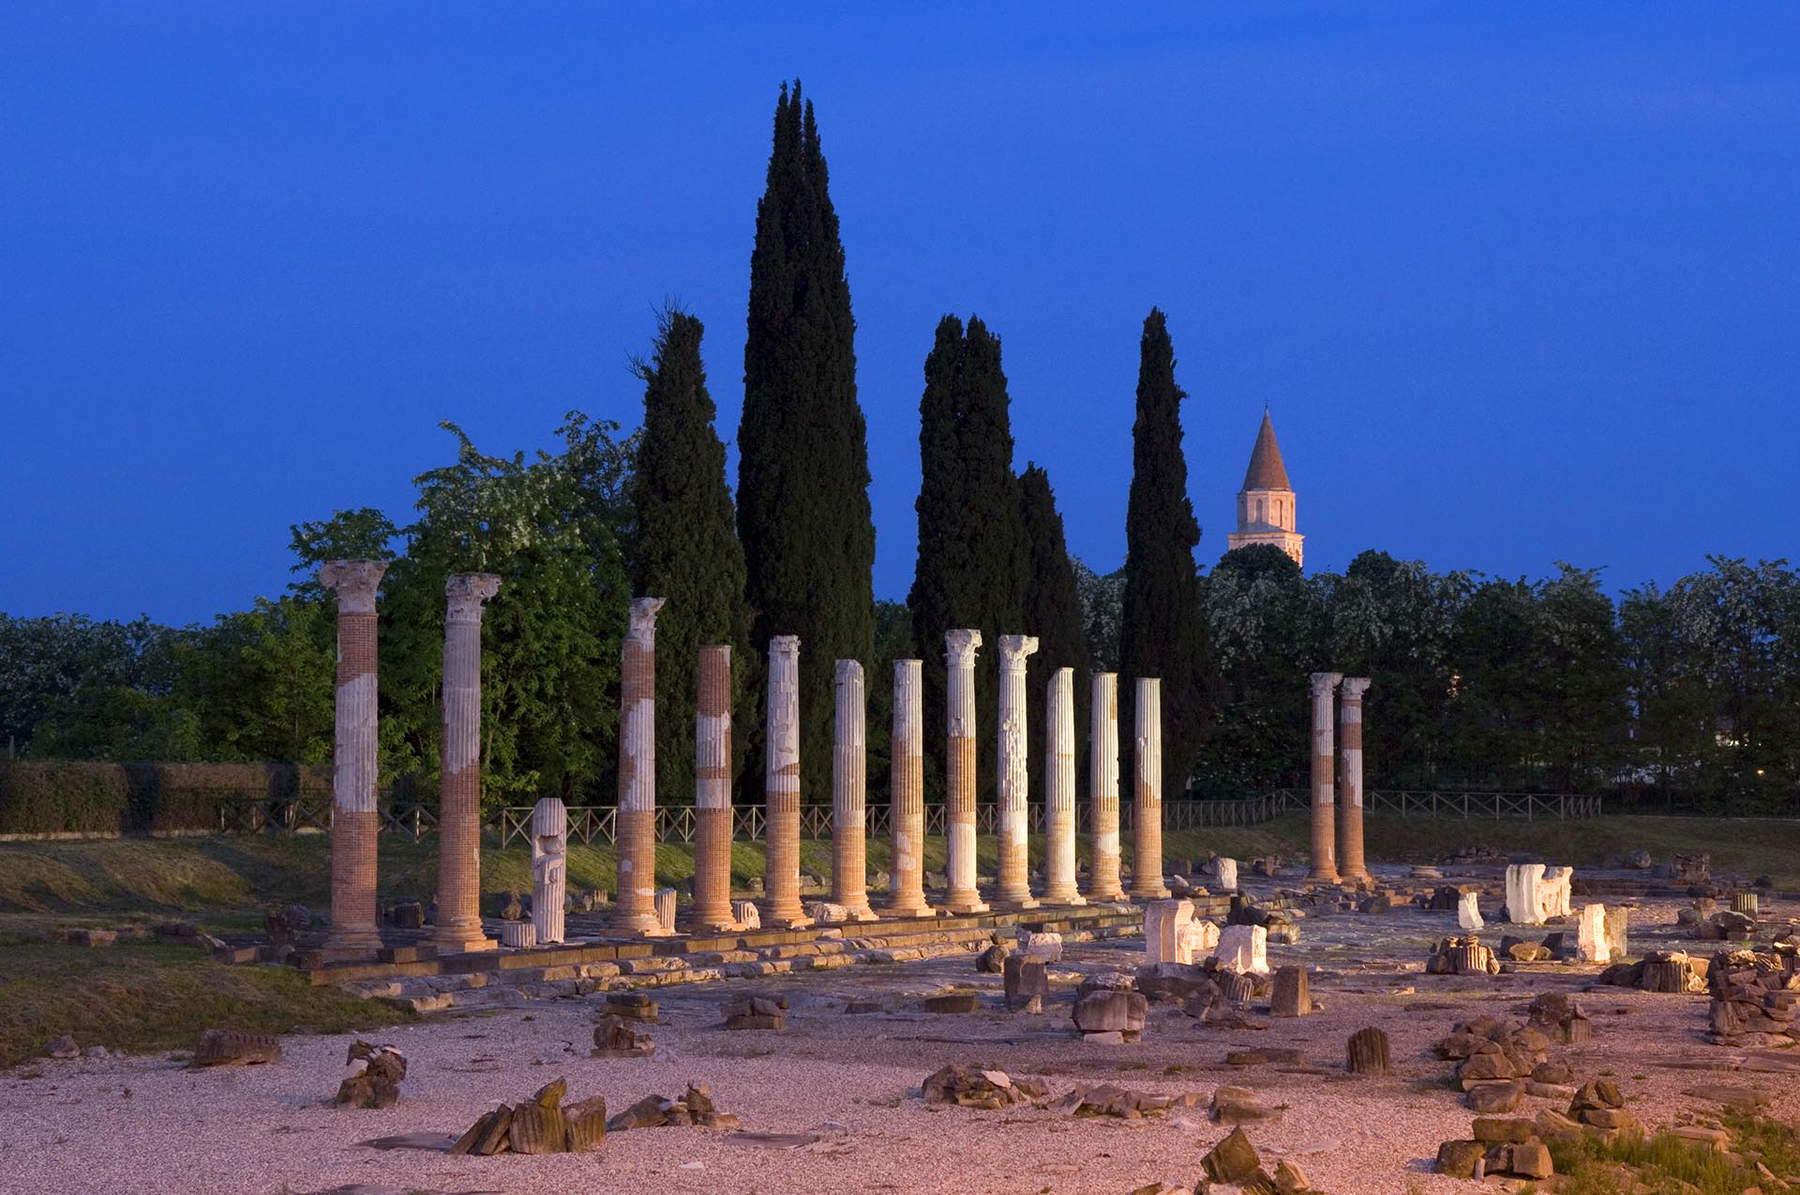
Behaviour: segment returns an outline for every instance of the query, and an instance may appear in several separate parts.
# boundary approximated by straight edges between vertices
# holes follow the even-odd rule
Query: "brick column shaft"
[[[947,772],[945,817],[948,887],[945,903],[950,912],[960,914],[988,911],[976,888],[977,874],[976,851],[977,828],[976,807],[977,761],[974,665],[981,638],[979,630],[963,629],[946,631],[946,668]]]
[[[1311,819],[1311,864],[1308,878],[1329,883],[1340,881],[1335,848],[1333,711],[1335,692],[1343,674],[1332,672],[1311,673],[1312,724],[1311,782],[1312,786]]]
[[[1011,909],[1026,909],[1038,906],[1029,888],[1029,803],[1027,657],[1038,649],[1038,639],[1023,635],[1001,635],[999,642],[1000,664],[997,750],[998,768],[998,834],[999,840],[996,903]]]
[[[491,574],[454,574],[446,579],[446,616],[442,682],[443,728],[441,746],[439,844],[439,887],[433,940],[439,954],[492,949],[497,944],[483,933],[480,910],[481,753],[481,665],[483,604],[497,593],[501,579]]]
[[[1091,859],[1089,897],[1094,900],[1115,901],[1125,899],[1121,879],[1121,848],[1119,822],[1119,759],[1117,677],[1115,673],[1096,672],[1092,680],[1090,783]]]
[[[642,596],[631,601],[629,627],[622,648],[620,746],[616,840],[619,888],[611,927],[615,932],[640,936],[662,936],[668,933],[657,913],[655,901],[656,826],[657,822],[655,734],[655,620],[666,599]]]
[[[1339,780],[1340,798],[1337,805],[1337,859],[1342,879],[1348,883],[1369,878],[1364,855],[1363,828],[1363,726],[1364,696],[1371,683],[1370,678],[1346,677],[1340,685],[1339,732]]]
[[[799,714],[799,638],[790,634],[771,638],[768,669],[767,744],[765,774],[766,819],[765,908],[762,919],[766,927],[803,928],[811,923],[804,913],[799,894],[800,797]]]
[[[1056,669],[1046,684],[1045,749],[1045,823],[1046,853],[1044,902],[1059,904],[1085,904],[1077,885],[1075,783],[1075,745],[1073,688],[1073,668]]]
[[[866,701],[863,666],[856,660],[837,660],[834,677],[833,812],[833,856],[832,901],[847,907],[854,921],[876,920],[867,895],[866,836]]]
[[[929,917],[934,912],[926,901],[923,885],[923,852],[926,834],[923,792],[923,704],[921,659],[895,660],[891,745],[890,829],[892,852],[890,868],[890,900],[885,912],[895,917]]]
[[[1140,900],[1167,898],[1171,894],[1163,882],[1162,821],[1162,738],[1160,704],[1160,678],[1137,678],[1135,689],[1135,766],[1133,816],[1134,862],[1131,896]]]
[[[712,645],[699,648],[696,726],[696,777],[695,784],[696,850],[690,923],[698,930],[736,928],[731,907],[731,847],[733,828],[731,773],[731,646]]]

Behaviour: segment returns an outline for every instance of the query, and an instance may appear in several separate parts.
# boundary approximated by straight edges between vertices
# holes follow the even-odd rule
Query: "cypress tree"
[[[1127,550],[1120,633],[1121,720],[1127,717],[1135,677],[1162,677],[1164,795],[1179,795],[1192,771],[1208,720],[1210,704],[1205,687],[1206,632],[1193,553],[1201,536],[1188,495],[1179,406],[1186,394],[1175,384],[1173,351],[1163,312],[1153,307],[1145,321],[1141,341],[1134,441],[1134,467],[1127,514]],[[1132,776],[1130,721],[1121,726],[1122,777]]]
[[[937,329],[934,346],[926,360],[920,434],[922,481],[918,500],[918,558],[909,600],[915,643],[923,664],[928,754],[941,752],[945,684],[944,631],[972,627],[982,632],[983,645],[977,667],[977,716],[984,724],[977,740],[981,790],[990,788],[994,751],[986,722],[993,718],[998,637],[1005,633],[1032,633],[1024,610],[1030,555],[1012,460],[1009,403],[999,341],[978,318],[971,317],[966,328],[955,316],[944,316]]]
[[[1031,659],[1029,671],[1029,696],[1033,713],[1030,726],[1030,771],[1033,800],[1041,803],[1047,794],[1043,778],[1043,759],[1047,680],[1058,668],[1074,668],[1073,691],[1078,743],[1085,743],[1090,661],[1083,615],[1073,562],[1067,550],[1064,528],[1046,471],[1032,463],[1018,479],[1023,530],[1029,553],[1023,624],[1040,639],[1040,649]]]
[[[633,581],[636,594],[667,598],[657,626],[659,799],[678,804],[691,800],[694,759],[694,726],[698,647],[722,643],[733,646],[733,709],[738,709],[748,662],[749,611],[745,601],[745,560],[735,529],[734,510],[725,475],[725,448],[714,430],[716,408],[708,392],[700,350],[703,328],[697,317],[672,310],[661,318],[653,359],[636,367],[645,384],[644,416],[633,489],[637,536]]]
[[[801,713],[803,796],[828,792],[834,659],[869,659],[873,647],[874,613],[872,581],[875,541],[870,504],[865,422],[856,397],[853,317],[837,217],[829,197],[827,171],[812,107],[797,83],[780,91],[764,195],[759,203],[752,257],[745,357],[745,396],[739,431],[738,527],[747,571],[747,596],[754,613],[752,643],[760,659],[772,634],[801,636]],[[744,718],[746,730],[761,725],[762,718]]]

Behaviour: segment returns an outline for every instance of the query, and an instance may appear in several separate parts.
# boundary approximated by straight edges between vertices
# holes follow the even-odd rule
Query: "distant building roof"
[[[1276,439],[1269,413],[1265,410],[1253,449],[1242,490],[1292,490]]]

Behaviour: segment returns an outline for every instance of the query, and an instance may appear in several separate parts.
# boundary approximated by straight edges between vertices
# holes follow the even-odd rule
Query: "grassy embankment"
[[[284,969],[216,967],[190,948],[139,944],[89,950],[41,943],[36,935],[51,927],[147,923],[180,916],[221,931],[258,925],[263,907],[297,902],[322,911],[329,903],[329,842],[316,836],[0,843],[0,1066],[31,1056],[51,1037],[70,1032],[81,1043],[144,1050],[189,1044],[196,1029],[222,1021],[253,1029],[338,1031],[387,1023],[401,1014],[304,985]],[[1641,847],[1662,861],[1676,851],[1711,851],[1715,871],[1771,876],[1781,888],[1800,888],[1800,823],[1620,816],[1581,823],[1369,818],[1366,836],[1374,860],[1423,864],[1471,844],[1532,853],[1580,867],[1597,865],[1606,855]],[[1243,858],[1272,854],[1298,860],[1305,852],[1306,819],[1293,814],[1258,827],[1169,833],[1164,846],[1171,860],[1217,853]],[[436,844],[386,837],[382,842],[380,872],[383,899],[429,896],[436,884]],[[482,882],[489,896],[530,887],[529,850],[517,844],[484,852]],[[615,888],[616,875],[612,848],[575,846],[570,851],[570,884],[577,888]],[[659,848],[658,879],[672,884],[692,874],[691,849],[670,843]],[[734,847],[733,870],[739,884],[762,873],[761,846],[741,842]],[[801,865],[817,874],[829,875],[830,843],[804,842]],[[871,870],[888,865],[886,842],[869,842]],[[943,869],[944,840],[927,844],[927,868]],[[979,845],[984,871],[993,868],[995,841],[984,838]]]

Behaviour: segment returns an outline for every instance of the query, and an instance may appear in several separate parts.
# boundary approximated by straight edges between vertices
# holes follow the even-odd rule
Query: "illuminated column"
[[[959,629],[946,632],[947,702],[947,774],[945,824],[947,837],[948,910],[958,914],[988,911],[977,890],[976,747],[975,657],[982,640],[979,630]]]
[[[895,660],[891,748],[890,832],[892,849],[891,874],[891,898],[886,913],[898,917],[931,917],[934,912],[926,901],[923,886],[923,847],[925,839],[925,815],[923,797],[923,725],[922,660],[913,659]]]
[[[327,563],[319,572],[320,583],[336,595],[338,640],[335,700],[333,817],[332,824],[331,926],[324,946],[331,951],[373,954],[380,944],[376,907],[378,815],[377,590],[388,565],[382,561],[342,560]]]
[[[1311,866],[1308,878],[1329,883],[1340,882],[1335,850],[1333,706],[1335,690],[1342,679],[1342,673],[1318,672],[1310,676],[1313,703],[1311,772],[1312,792],[1311,825]]]
[[[732,914],[730,892],[733,821],[731,778],[731,646],[713,645],[699,648],[696,726],[696,855],[690,923],[698,931],[738,928]]]
[[[1137,678],[1135,700],[1134,800],[1133,809],[1134,865],[1131,896],[1141,900],[1166,898],[1171,894],[1163,882],[1162,823],[1162,740],[1159,678]]]
[[[1121,881],[1121,861],[1119,819],[1119,759],[1117,677],[1115,673],[1097,671],[1092,678],[1090,785],[1091,855],[1089,898],[1098,901],[1117,901],[1126,898]]]
[[[1027,658],[1038,650],[1038,639],[1023,635],[1001,635],[999,642],[1000,664],[997,754],[998,764],[998,872],[995,902],[1011,909],[1035,908],[1038,903],[1030,893],[1028,840],[1029,812]]]
[[[619,892],[611,926],[614,931],[639,936],[665,936],[669,933],[658,916],[655,902],[656,824],[655,691],[655,621],[666,599],[642,596],[631,601],[629,627],[622,650],[622,696],[616,842]]]
[[[866,705],[863,667],[859,661],[837,660],[834,681],[833,808],[833,860],[832,901],[845,906],[852,921],[871,921],[876,919],[868,901],[866,871]]]
[[[775,928],[802,928],[810,924],[799,898],[800,795],[799,718],[799,638],[790,634],[771,638],[768,668],[767,733],[765,776],[765,907],[762,917],[764,926]]]
[[[1073,668],[1056,669],[1046,685],[1045,752],[1045,782],[1046,880],[1043,902],[1076,906],[1085,903],[1077,888],[1076,869],[1075,746],[1073,687]]]
[[[1339,732],[1339,779],[1340,797],[1337,808],[1338,862],[1344,882],[1356,882],[1370,878],[1365,863],[1363,833],[1363,698],[1371,683],[1370,678],[1346,677],[1340,685]]]
[[[497,944],[483,933],[480,913],[481,697],[482,620],[484,603],[498,592],[500,578],[491,574],[455,574],[447,578],[445,589],[447,600],[442,681],[443,729],[441,751],[438,908],[432,937],[439,954],[493,949]]]

